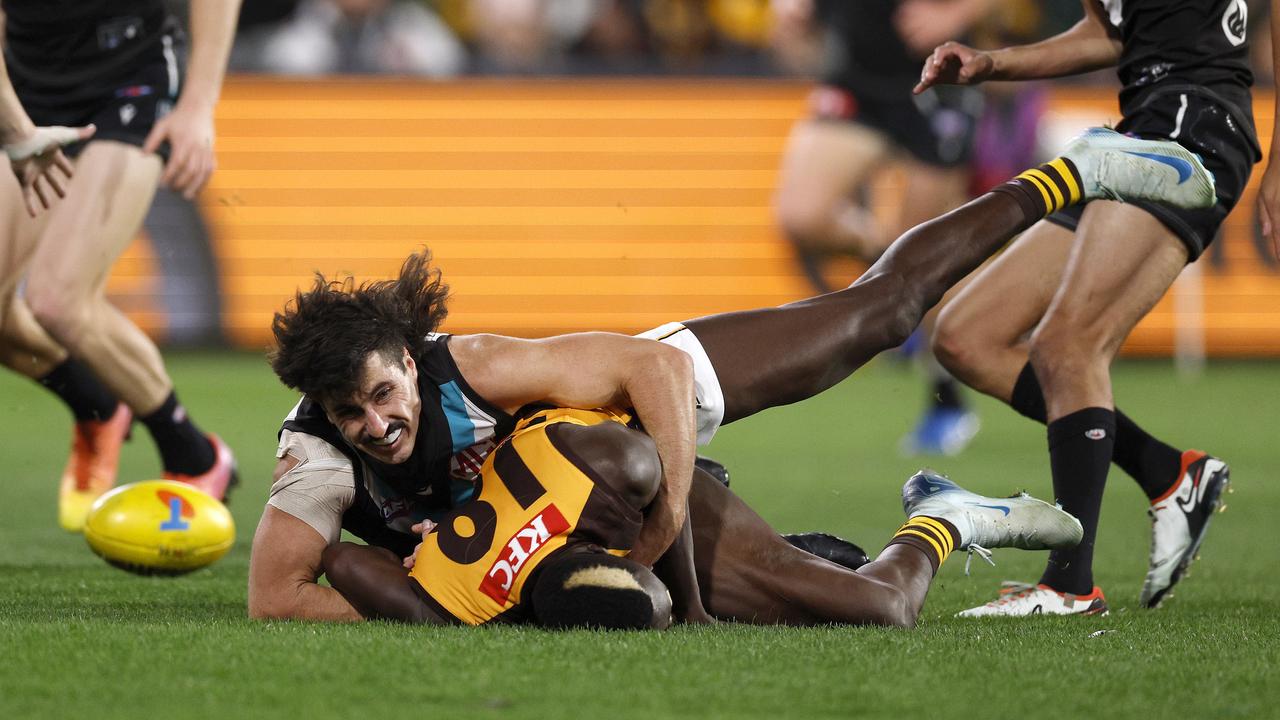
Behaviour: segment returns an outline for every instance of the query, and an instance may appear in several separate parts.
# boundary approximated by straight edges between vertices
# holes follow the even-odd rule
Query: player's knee
[[[553,437],[565,443],[616,493],[625,501],[638,510],[648,506],[658,492],[662,478],[662,469],[655,445],[647,435],[614,422],[583,427],[565,423],[551,426],[548,431]]]
[[[981,357],[984,348],[981,335],[968,325],[958,313],[949,312],[949,307],[943,309],[939,315],[931,342],[932,349],[936,359],[950,374],[967,381],[971,379],[975,371],[982,366]]]
[[[1063,385],[1070,385],[1081,378],[1089,376],[1093,367],[1101,360],[1098,354],[1083,338],[1075,340],[1070,332],[1041,328],[1032,335],[1029,347],[1029,360],[1043,389],[1050,391]]]
[[[55,286],[45,284],[37,286],[33,284],[28,286],[26,298],[30,309],[37,322],[51,335],[65,345],[73,346],[90,325],[92,310],[88,300],[76,294],[66,292]]]
[[[829,217],[830,209],[798,192],[781,192],[777,198],[776,207],[777,222],[785,237],[798,248],[806,250],[822,249],[825,245],[825,240],[830,233],[829,226]]]

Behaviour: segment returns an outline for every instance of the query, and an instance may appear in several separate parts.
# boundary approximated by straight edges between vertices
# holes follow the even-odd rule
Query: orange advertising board
[[[379,79],[298,81],[241,77],[229,80],[218,110],[218,171],[199,203],[216,265],[217,323],[224,337],[239,346],[265,348],[272,314],[317,271],[379,278],[391,275],[409,252],[428,245],[455,294],[446,330],[498,332],[530,336],[585,329],[638,331],[667,321],[792,301],[809,291],[774,223],[770,203],[789,126],[803,113],[807,85],[795,82],[703,80],[473,80],[443,83]],[[1132,335],[1128,353],[1167,354],[1176,337],[1202,343],[1213,356],[1280,355],[1280,270],[1266,264],[1253,239],[1252,205],[1258,174],[1222,233],[1219,252],[1192,279],[1181,281]],[[110,287],[113,297],[159,338],[172,335],[172,315],[156,297],[157,253],[143,237],[118,264]],[[1055,91],[1050,117],[1058,124],[1116,119],[1113,98],[1097,91]],[[1271,128],[1270,98],[1257,103],[1259,128]]]

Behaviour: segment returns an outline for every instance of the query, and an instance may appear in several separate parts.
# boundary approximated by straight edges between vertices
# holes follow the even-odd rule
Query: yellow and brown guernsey
[[[560,424],[590,425],[605,422],[629,423],[630,415],[610,410],[551,409],[538,412],[519,422],[511,435],[489,455],[481,470],[479,492],[475,499],[449,513],[423,541],[410,574],[431,606],[465,624],[478,625],[500,618],[518,617],[524,584],[537,566],[551,554],[570,543],[590,543],[617,555],[626,555],[640,530],[642,515],[593,477],[593,471],[560,441]]]

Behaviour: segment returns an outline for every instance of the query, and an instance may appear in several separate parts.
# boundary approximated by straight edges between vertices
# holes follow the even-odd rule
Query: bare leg
[[[890,239],[871,211],[853,201],[858,189],[866,184],[876,170],[888,158],[890,147],[883,134],[852,122],[807,120],[797,123],[793,129],[783,158],[779,187],[775,201],[778,221],[785,235],[801,253],[850,255],[869,260],[878,257]]]
[[[66,360],[67,353],[36,321],[23,299],[19,297],[12,297],[6,305],[5,315],[0,321],[0,363],[29,378],[38,379],[47,375],[59,364]]]
[[[1031,340],[1030,357],[1045,394],[1049,422],[1085,407],[1113,407],[1109,367],[1127,335],[1165,293],[1186,264],[1188,250],[1157,218],[1138,207],[1114,202],[1096,202],[1086,207],[1061,285]],[[1116,242],[1115,228],[1124,228],[1124,242]]]
[[[28,377],[35,378],[43,376],[66,357],[66,352],[37,324],[23,301],[16,293],[35,251],[37,241],[47,222],[50,212],[41,213],[37,218],[30,218],[25,211],[21,191],[12,173],[0,173],[0,232],[0,363]],[[66,201],[60,200],[55,209]]]
[[[943,308],[934,339],[934,353],[943,365],[967,385],[1010,404],[1018,412],[1043,424],[1048,422],[1040,386],[1024,374],[1029,358],[1030,335],[1042,319],[1061,284],[1075,239],[1074,231],[1043,221],[1024,234],[958,293],[957,297]],[[1117,432],[1113,460],[1138,482],[1150,499],[1164,494],[1178,469],[1180,452],[1158,440],[1117,410]],[[1015,398],[1015,388],[1021,386],[1020,394]]]
[[[923,552],[900,544],[885,549],[876,560],[854,572],[794,548],[739,498],[703,472],[696,472],[690,500],[696,567],[705,607],[718,618],[761,624],[809,625],[827,623],[873,624],[913,627],[932,580],[932,566]]]
[[[941,296],[1031,223],[1012,197],[998,193],[988,193],[941,217],[918,226],[901,236],[865,274],[846,289],[775,308],[720,314],[691,320],[684,324],[697,335],[715,368],[726,399],[725,424],[770,407],[792,403],[812,396],[840,382],[878,353],[901,344]]]
[[[1061,285],[1031,339],[1030,358],[1045,398],[1054,492],[1064,509],[1079,518],[1085,530],[1083,541],[1075,549],[1052,552],[1041,582],[1059,591],[1085,595],[1093,589],[1092,556],[1104,486],[1115,445],[1117,424],[1109,372],[1114,356],[1136,323],[1155,305],[1185,265],[1188,250],[1157,218],[1138,207],[1112,202],[1094,202],[1084,212]],[[1115,228],[1124,228],[1123,242],[1117,242]]]
[[[1040,222],[1021,236],[1003,253],[984,269],[941,311],[933,342],[934,351],[940,363],[957,378],[977,390],[1009,403],[1016,379],[1028,360],[1027,338],[1040,320],[1061,280],[1074,237],[1073,231],[1048,222]]]
[[[444,624],[445,620],[431,610],[412,587],[414,580],[409,577],[399,557],[387,549],[342,542],[327,547],[322,556],[324,572],[331,585],[367,619],[389,619],[413,623]]]
[[[101,141],[91,143],[77,161],[76,174],[67,189],[67,196],[51,210],[49,220],[31,262],[28,274],[27,297],[37,321],[64,347],[93,370],[100,380],[138,415],[146,415],[160,406],[172,388],[157,348],[130,320],[106,302],[103,290],[112,263],[136,233],[153,196],[161,166],[158,157],[144,155],[139,148],[117,142]]]

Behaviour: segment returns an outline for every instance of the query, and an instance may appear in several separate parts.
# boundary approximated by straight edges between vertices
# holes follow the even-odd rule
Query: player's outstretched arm
[[[913,88],[916,95],[938,84],[970,85],[989,80],[1026,80],[1066,76],[1113,66],[1118,62],[1121,51],[1121,42],[1117,32],[1104,15],[1105,10],[1097,0],[1083,0],[1084,16],[1076,25],[1060,34],[1035,44],[1010,47],[992,51],[982,51],[954,42],[943,43],[927,58],[922,69],[920,82]]]
[[[338,591],[315,582],[322,573],[322,555],[327,545],[327,541],[302,520],[272,506],[267,506],[256,530],[252,545],[248,589],[248,614],[251,619],[290,619],[347,622],[362,621],[363,617]]]
[[[685,521],[675,540],[667,551],[654,565],[653,572],[667,587],[671,598],[673,621],[694,624],[707,624],[716,622],[703,605],[696,570],[692,532],[692,517],[686,514]]]
[[[273,505],[267,505],[253,538],[248,583],[248,613],[251,619],[296,619],[355,622],[364,619],[336,590],[318,585],[316,581],[322,573],[322,556],[330,541],[305,521]],[[298,465],[299,460],[286,454],[277,464],[273,480],[278,481]]]
[[[1261,233],[1272,242],[1276,258],[1280,260],[1280,141],[1280,60],[1280,0],[1270,0],[1270,30],[1272,42],[1272,55],[1276,89],[1276,109],[1270,150],[1258,194],[1258,211]]]
[[[77,128],[60,127],[37,127],[24,111],[10,82],[2,53],[0,53],[0,142],[21,185],[28,214],[34,218],[41,208],[49,209],[53,194],[60,198],[65,195],[64,184],[73,174],[73,167],[61,151],[62,146],[88,138],[96,131],[93,125]]]
[[[646,517],[644,527],[629,557],[649,567],[670,547],[684,521],[696,447],[695,402],[692,361],[684,351],[650,340],[609,333],[579,333],[530,341],[493,335],[456,336],[450,342],[450,351],[461,372],[473,389],[486,399],[511,413],[532,402],[545,402],[559,406],[583,408],[615,407],[633,409],[655,444],[663,469],[662,485]]]
[[[161,177],[161,183],[181,193],[190,201],[201,190],[215,169],[213,111],[219,97],[239,11],[240,0],[191,0],[191,24],[192,46],[187,76],[178,101],[171,113],[157,122],[144,142],[143,152],[155,152],[166,140],[170,146],[169,160]]]

